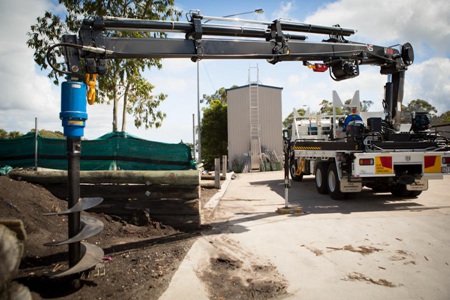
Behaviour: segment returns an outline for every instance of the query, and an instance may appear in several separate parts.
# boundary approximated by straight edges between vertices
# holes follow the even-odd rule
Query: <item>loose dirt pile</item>
[[[89,277],[82,280],[84,286],[78,290],[74,290],[67,279],[51,279],[44,275],[53,271],[67,268],[68,254],[67,246],[51,247],[42,246],[45,242],[67,240],[67,218],[62,216],[43,216],[44,213],[55,212],[67,209],[67,203],[55,197],[44,188],[30,183],[12,180],[4,176],[0,176],[0,217],[17,218],[23,220],[28,236],[22,261],[16,280],[29,287],[32,293],[33,299],[51,298],[80,299],[103,299],[107,298],[122,299],[158,299],[167,287],[173,275],[197,236],[199,232],[183,233],[163,224],[149,220],[148,224],[144,226],[137,226],[127,223],[119,218],[101,214],[95,214],[95,218],[99,219],[105,224],[104,231],[88,240],[93,243],[103,248],[105,255],[104,261],[98,267]]]
[[[44,213],[57,212],[67,209],[67,202],[57,198],[41,186],[0,176],[0,217],[15,218],[23,220],[28,237],[19,271],[14,280],[29,288],[34,299],[158,299],[167,288],[172,277],[194,242],[202,234],[211,237],[210,244],[215,250],[213,256],[205,257],[205,266],[198,274],[204,283],[211,299],[269,299],[278,297],[286,293],[287,284],[270,262],[261,260],[242,249],[232,240],[222,237],[221,233],[227,231],[226,222],[221,225],[204,225],[202,230],[194,232],[181,232],[142,215],[136,216],[140,223],[147,219],[146,226],[138,226],[131,224],[116,216],[83,212],[104,222],[104,230],[87,241],[101,247],[105,254],[103,261],[91,273],[82,276],[82,287],[75,289],[70,278],[52,279],[47,275],[52,272],[67,269],[68,255],[68,246],[48,247],[43,243],[67,239],[68,221],[66,216],[43,216]],[[200,202],[202,206],[218,191],[214,189],[202,189]],[[210,217],[211,212],[204,212]]]

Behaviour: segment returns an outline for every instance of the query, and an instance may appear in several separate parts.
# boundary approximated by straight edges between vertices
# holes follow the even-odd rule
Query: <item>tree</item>
[[[287,128],[292,124],[293,120],[293,112],[292,112],[284,119],[283,124],[284,128]],[[300,116],[304,116],[306,112],[306,110],[302,108],[300,109],[297,110],[297,111]]]
[[[82,0],[78,1],[66,0],[59,0],[60,5],[67,10],[63,13],[54,13],[46,11],[43,17],[38,17],[36,24],[31,26],[31,31],[27,33],[29,37],[27,45],[34,50],[34,60],[40,66],[41,70],[46,70],[50,67],[45,60],[47,48],[52,44],[59,43],[63,34],[76,34],[84,18],[95,15],[100,16],[111,16],[127,18],[134,18],[151,20],[162,19],[178,20],[182,13],[174,9],[174,0],[117,0],[113,1],[99,0]],[[136,128],[144,125],[146,129],[153,126],[159,127],[165,116],[161,111],[157,111],[160,102],[165,100],[166,94],[152,95],[153,86],[141,75],[142,71],[154,67],[160,69],[162,66],[159,59],[116,59],[108,61],[108,74],[100,77],[98,84],[99,88],[98,95],[95,102],[113,104],[113,115],[112,130],[117,132],[118,124],[118,109],[119,101],[123,99],[122,131],[126,130],[126,111],[134,116]],[[153,33],[145,31],[136,32],[114,31],[108,33],[108,37],[128,37],[132,38],[167,37],[164,33]],[[59,84],[60,76],[53,68],[48,74],[55,84]],[[53,59],[53,63],[59,68],[65,69],[65,65]],[[63,49],[55,48],[55,56],[61,57]]]
[[[433,124],[436,121],[432,121],[437,119],[437,109],[428,102],[425,100],[420,99],[416,99],[409,102],[406,106],[402,104],[401,113],[401,118],[400,122],[403,124],[409,124],[412,122],[411,117],[411,113],[414,112],[427,112],[430,116]]]
[[[406,107],[406,111],[412,112],[413,111],[421,112],[425,112],[429,113],[432,117],[435,116],[436,116],[437,110],[435,107],[425,100],[419,99],[415,99],[417,100],[412,100]]]
[[[206,169],[211,169],[214,165],[214,159],[227,154],[228,139],[227,122],[227,104],[219,100],[214,100],[210,102],[209,107],[203,109],[203,115],[201,127],[201,133],[202,157]]]
[[[64,132],[58,131],[51,131],[43,129],[38,131],[39,135],[44,138],[63,139],[65,139],[66,138],[63,133]],[[31,129],[27,134],[33,133],[33,134],[35,133],[35,129]]]
[[[225,104],[227,103],[227,98],[226,89],[223,87],[222,87],[213,94],[209,96],[205,94],[203,95],[203,99],[205,99],[206,103],[207,104],[211,104],[212,101],[218,100]],[[236,85],[234,85],[230,88],[234,88],[239,87]]]
[[[8,134],[5,130],[1,129],[0,130],[0,138],[4,139],[7,138]]]
[[[321,105],[320,112],[321,114],[326,115],[332,115],[333,113],[333,103],[330,101],[324,99],[320,104]],[[335,110],[337,115],[341,115],[344,114],[344,110],[340,107],[336,107],[336,109]],[[345,103],[345,104],[349,104],[351,100],[347,100]]]
[[[332,102],[329,101],[324,99],[320,104],[321,108],[320,109],[320,113],[323,114],[327,114],[331,115],[333,107],[332,106]]]
[[[3,139],[12,139],[17,138],[23,135],[23,134],[17,131],[12,131],[8,133],[8,132],[2,129],[0,129],[0,138]]]
[[[438,117],[437,116],[436,124],[450,124],[450,111],[448,111],[442,114]]]
[[[361,107],[360,108],[362,112],[368,112],[370,108],[374,103],[372,100],[362,100],[360,104]]]

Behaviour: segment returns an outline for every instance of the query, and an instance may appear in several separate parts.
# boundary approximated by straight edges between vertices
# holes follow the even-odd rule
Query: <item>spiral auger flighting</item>
[[[51,274],[52,277],[61,277],[83,272],[92,268],[103,259],[104,252],[100,247],[83,241],[97,234],[103,230],[104,224],[98,219],[85,215],[80,215],[79,224],[80,224],[78,233],[73,236],[69,236],[68,240],[45,243],[44,246],[56,246],[69,245],[69,269],[56,273]],[[96,197],[92,198],[81,198],[78,203],[67,210],[57,213],[44,214],[47,216],[56,215],[66,215],[75,214],[100,204],[103,200],[103,198]],[[69,228],[74,225],[69,223]]]
[[[80,167],[81,145],[81,138],[84,134],[85,122],[87,118],[86,105],[86,84],[76,79],[72,80],[70,79],[62,83],[61,96],[61,111],[60,116],[64,130],[64,134],[67,138],[68,176],[68,209],[57,213],[46,214],[47,216],[54,215],[66,215],[68,218],[68,240],[52,242],[44,244],[47,246],[55,246],[68,245],[69,259],[69,268],[66,270],[50,274],[51,277],[60,277],[72,275],[76,281],[81,277],[82,272],[92,269],[95,265],[101,261],[104,255],[104,251],[96,245],[83,241],[101,232],[104,226],[101,221],[86,215],[81,215],[81,212],[100,204],[104,198],[92,197],[94,198],[80,198]]]

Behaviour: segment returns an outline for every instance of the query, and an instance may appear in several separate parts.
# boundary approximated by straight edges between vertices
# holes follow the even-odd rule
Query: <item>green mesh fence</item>
[[[163,143],[145,140],[123,132],[112,132],[94,140],[82,140],[82,145],[80,165],[81,170],[179,170],[196,169],[196,164],[192,158],[190,146],[182,143],[176,144]],[[0,166],[8,165],[14,167],[20,167],[27,168],[35,166],[35,134],[28,134],[15,139],[0,139]],[[38,167],[67,170],[66,139],[57,139],[45,138],[38,135]]]

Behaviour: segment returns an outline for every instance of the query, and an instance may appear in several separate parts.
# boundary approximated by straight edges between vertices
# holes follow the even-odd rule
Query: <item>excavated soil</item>
[[[154,222],[148,218],[146,226],[138,226],[128,223],[117,217],[103,214],[83,213],[101,220],[104,224],[104,230],[99,234],[89,239],[88,242],[100,246],[105,252],[104,260],[87,276],[82,276],[82,287],[78,289],[74,288],[72,278],[52,279],[47,275],[51,272],[67,268],[68,254],[67,246],[48,247],[42,244],[53,241],[67,240],[68,222],[67,217],[57,216],[43,216],[44,213],[55,212],[67,209],[67,202],[57,198],[41,186],[21,181],[16,181],[4,176],[0,176],[0,217],[23,219],[27,235],[24,253],[16,281],[28,286],[32,293],[32,299],[107,299],[158,299],[165,290],[176,270],[200,232],[182,232],[158,222]],[[218,190],[206,189],[201,191],[203,204]]]
[[[0,218],[18,218],[23,220],[27,234],[24,251],[19,271],[14,280],[29,288],[33,299],[158,299],[167,288],[173,275],[196,239],[203,234],[212,237],[210,244],[214,246],[216,255],[205,259],[205,266],[199,273],[199,277],[204,283],[210,299],[269,299],[276,298],[286,293],[287,284],[270,262],[262,261],[241,249],[238,244],[221,236],[220,233],[227,230],[227,226],[203,225],[200,230],[193,232],[182,232],[158,222],[152,221],[148,215],[136,215],[139,224],[146,220],[146,226],[133,225],[116,216],[83,212],[104,222],[104,229],[97,235],[88,239],[88,242],[100,246],[104,251],[105,255],[102,262],[91,272],[82,275],[80,282],[68,277],[57,279],[50,278],[49,273],[67,269],[68,255],[68,246],[47,247],[44,243],[67,239],[68,221],[64,216],[42,216],[46,213],[57,212],[67,209],[67,202],[56,197],[41,186],[22,181],[15,181],[6,176],[0,176]],[[201,202],[202,206],[216,193],[217,189],[201,189]],[[202,218],[214,222],[210,211],[204,211]],[[74,287],[74,282],[82,284]]]

